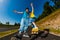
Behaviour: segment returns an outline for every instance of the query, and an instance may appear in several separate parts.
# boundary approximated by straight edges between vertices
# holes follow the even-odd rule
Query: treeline
[[[11,25],[10,22],[6,22],[6,24],[4,24],[1,22],[0,21],[0,25]],[[20,26],[20,23],[16,23],[15,21],[14,25],[11,26]]]
[[[48,0],[44,5],[44,12],[43,10],[42,15],[41,15],[35,20],[38,21],[43,18],[49,15],[57,9],[60,8],[60,0],[51,0],[48,2]],[[54,3],[54,6],[49,5],[50,2],[51,1]]]

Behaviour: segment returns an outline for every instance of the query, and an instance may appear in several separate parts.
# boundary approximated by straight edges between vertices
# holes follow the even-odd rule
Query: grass
[[[57,30],[53,28],[50,28],[50,31],[55,33],[56,34],[60,34],[60,29],[57,29]]]
[[[16,28],[15,30],[11,30],[3,32],[0,32],[0,38],[7,36],[14,33],[18,31]]]
[[[45,21],[50,18],[51,18],[57,14],[59,11],[60,13],[60,9],[57,9],[57,10],[53,12],[48,16],[45,17],[39,21],[35,22],[37,23],[41,22],[41,23]]]
[[[36,22],[36,24],[40,26],[40,24],[45,22],[46,20],[47,22],[47,19],[53,18],[59,11],[60,13],[60,9],[57,9],[57,10],[53,12],[53,13],[48,16],[47,16],[39,21]],[[60,34],[60,29],[57,29],[57,30],[51,27],[49,27],[51,33],[52,32],[58,34]],[[47,27],[39,27],[40,30],[42,30],[46,28]]]
[[[1,25],[0,23],[0,28],[19,28],[19,26],[9,25],[3,25],[5,24]]]
[[[57,30],[51,27],[47,28],[50,30],[50,32],[52,32],[56,34],[60,34],[60,29],[57,29]],[[40,27],[39,29],[41,30],[46,29],[46,27]]]

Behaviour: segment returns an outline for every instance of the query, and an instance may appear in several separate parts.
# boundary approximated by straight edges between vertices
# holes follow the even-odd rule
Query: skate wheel
[[[38,31],[32,31],[31,35],[32,34],[38,34]]]
[[[31,35],[32,34],[38,34],[38,28],[34,28],[33,27]]]
[[[17,38],[15,37],[11,37],[11,40],[17,40]]]

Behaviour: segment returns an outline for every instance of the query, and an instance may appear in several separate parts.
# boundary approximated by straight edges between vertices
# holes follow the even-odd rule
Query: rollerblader
[[[29,8],[26,8],[24,12],[19,12],[15,10],[13,11],[16,13],[23,14],[20,25],[19,31],[19,35],[20,35],[26,32],[28,27],[28,23],[29,17]],[[27,35],[26,35],[27,37],[29,36]]]
[[[28,27],[32,24],[34,24],[32,26],[33,28],[37,28],[34,21],[34,16],[35,18],[34,11],[33,4],[31,2],[32,12],[29,11],[29,8],[26,8],[24,12],[19,12],[15,10],[13,11],[16,13],[23,14],[20,25],[18,36],[15,37],[19,38],[19,36],[21,40],[22,36],[29,37],[28,33],[27,32]],[[22,34],[25,33],[24,35]]]
[[[36,30],[37,31],[38,31],[38,27],[36,26],[35,22],[34,22],[36,18],[34,14],[34,10],[33,3],[31,3],[32,11],[30,14],[29,24],[31,25],[31,23],[33,28],[32,31]]]

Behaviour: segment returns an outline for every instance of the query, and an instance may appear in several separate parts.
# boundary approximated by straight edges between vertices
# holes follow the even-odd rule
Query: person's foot
[[[13,36],[21,40],[22,38],[22,33],[20,32],[16,35]]]
[[[22,34],[20,31],[19,34]]]
[[[24,33],[23,37],[29,37],[29,35],[25,35]]]
[[[28,32],[27,34],[25,30],[23,36],[24,37],[29,37]]]

